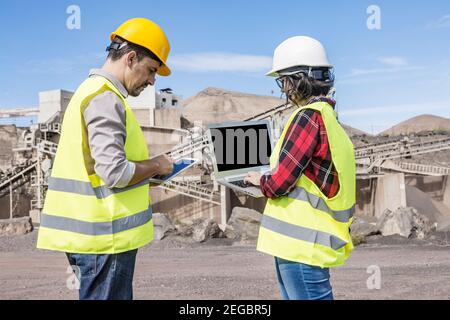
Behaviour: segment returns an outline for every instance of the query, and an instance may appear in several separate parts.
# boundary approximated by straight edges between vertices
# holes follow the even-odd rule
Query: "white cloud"
[[[405,66],[408,64],[405,58],[399,57],[382,57],[377,59],[379,62],[385,65],[392,67],[400,67]]]
[[[428,113],[432,111],[446,110],[450,110],[450,101],[437,101],[433,102],[430,102],[414,104],[396,105],[385,106],[366,108],[350,108],[339,112],[340,115],[348,117],[380,115],[400,113],[417,112]]]
[[[424,114],[432,114],[443,117],[450,117],[449,109],[450,111],[450,100],[444,101],[434,101],[412,104],[390,105],[366,108],[345,108],[345,110],[339,110],[339,116],[341,121],[346,124],[364,131],[371,134],[377,134],[392,127],[393,126],[412,117]]]
[[[101,62],[106,58],[106,53],[96,53],[82,54],[75,57],[69,58],[49,58],[45,60],[31,60],[27,61],[19,68],[19,72],[37,74],[42,74],[57,75],[66,74],[75,71],[79,69],[84,69],[87,67],[98,67]]]
[[[392,74],[411,71],[424,70],[425,68],[426,67],[416,66],[411,66],[409,67],[406,66],[402,67],[379,68],[363,69],[352,69],[350,73],[339,78],[338,81],[340,84],[345,83],[345,80],[372,75],[379,75]]]
[[[409,66],[407,61],[405,58],[396,56],[390,56],[386,57],[380,57],[376,59],[379,63],[384,65],[387,67],[367,68],[355,68],[351,70],[348,74],[344,75],[337,80],[340,84],[348,82],[348,80],[360,77],[367,77],[371,75],[380,75],[393,74],[405,72],[421,70],[425,69],[424,67],[416,66]]]
[[[438,29],[450,27],[450,15],[445,15],[435,21],[431,22],[427,25],[427,29]]]
[[[238,54],[222,52],[205,52],[203,53],[174,55],[173,57],[169,58],[168,64],[173,66],[173,68],[184,71],[205,73],[206,72],[265,72],[271,69],[272,63],[272,57],[268,56]]]

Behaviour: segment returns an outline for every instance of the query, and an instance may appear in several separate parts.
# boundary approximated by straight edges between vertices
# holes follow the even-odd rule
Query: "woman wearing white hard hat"
[[[274,53],[272,70],[266,75],[274,77],[288,101],[296,108],[288,120],[270,159],[271,172],[263,176],[259,173],[250,172],[245,179],[249,183],[259,186],[268,199],[262,220],[258,239],[257,250],[274,256],[276,271],[281,293],[284,299],[306,300],[333,299],[333,293],[330,281],[329,268],[343,265],[353,248],[349,230],[355,208],[356,178],[356,170],[353,144],[338,121],[334,110],[335,102],[332,98],[334,91],[334,75],[324,47],[320,42],[310,37],[296,36],[286,40],[277,47]]]

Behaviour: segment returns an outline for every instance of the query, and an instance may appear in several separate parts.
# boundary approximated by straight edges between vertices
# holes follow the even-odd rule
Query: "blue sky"
[[[157,22],[166,32],[172,48],[168,62],[174,72],[171,77],[157,79],[156,89],[169,87],[186,98],[210,86],[244,92],[266,95],[279,95],[274,79],[263,76],[271,65],[271,57],[276,46],[290,36],[307,35],[319,39],[327,48],[330,59],[335,66],[337,96],[341,121],[357,128],[376,133],[410,117],[424,113],[450,117],[450,0],[418,1],[333,1],[329,0],[307,1],[261,1],[251,0],[205,1],[114,1],[48,0],[42,1],[0,0],[0,15],[2,47],[0,54],[0,108],[37,106],[39,91],[58,89],[74,90],[86,76],[90,68],[102,66],[110,32],[127,19],[142,16]],[[78,5],[81,11],[81,30],[69,30],[66,26],[69,5]],[[381,15],[381,30],[369,30],[367,24],[369,5],[378,5]]]

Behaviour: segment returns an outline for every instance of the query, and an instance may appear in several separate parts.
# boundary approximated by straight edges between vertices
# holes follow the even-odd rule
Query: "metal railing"
[[[37,150],[43,153],[54,155],[56,154],[58,144],[55,143],[50,141],[41,139],[40,138],[36,140]]]
[[[159,186],[160,188],[176,192],[184,195],[190,197],[203,201],[214,204],[221,205],[220,198],[220,194],[212,188],[207,188],[206,185],[200,184],[195,183],[187,181],[181,181],[171,180]]]
[[[406,172],[422,174],[429,175],[438,176],[442,176],[449,175],[450,173],[450,168],[446,167],[437,166],[431,165],[427,165],[414,163],[400,162],[396,162],[395,164],[401,169],[405,171]]]
[[[13,191],[19,187],[23,186],[25,183],[29,182],[31,178],[31,174],[36,170],[37,162],[34,162],[30,164],[24,164],[20,165],[6,175],[0,178],[0,198],[10,193],[11,189]]]
[[[395,142],[389,142],[385,144],[379,144],[355,149],[355,155],[356,161],[359,166],[360,172],[369,173],[376,167],[382,167],[383,162],[387,160],[392,160],[402,158],[406,158],[423,154],[446,150],[450,149],[450,137],[448,138],[441,138],[415,142],[416,141],[402,140]]]

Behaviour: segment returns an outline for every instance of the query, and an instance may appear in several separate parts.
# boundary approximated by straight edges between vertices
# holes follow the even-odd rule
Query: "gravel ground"
[[[135,299],[234,299],[241,300],[254,299],[258,300],[279,299],[279,294],[274,269],[272,257],[257,252],[253,245],[234,244],[225,239],[214,239],[202,244],[182,241],[180,238],[170,237],[159,242],[155,242],[139,250],[134,283]],[[344,267],[331,270],[335,299],[450,299],[450,246],[444,244],[446,235],[439,234],[431,241],[411,241],[398,237],[372,237],[364,244],[356,248]],[[27,235],[12,237],[0,237],[0,299],[77,299],[77,291],[68,289],[66,282],[69,276],[65,254],[34,249],[37,231]],[[368,289],[367,283],[372,274],[368,272],[377,266],[381,273],[381,289]]]

